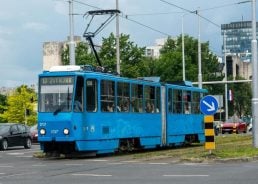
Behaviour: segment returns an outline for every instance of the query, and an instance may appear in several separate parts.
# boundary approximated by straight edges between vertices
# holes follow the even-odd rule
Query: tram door
[[[167,142],[167,130],[166,132],[167,127],[166,112],[166,88],[165,86],[161,86],[161,116],[162,132],[162,145],[165,146]]]

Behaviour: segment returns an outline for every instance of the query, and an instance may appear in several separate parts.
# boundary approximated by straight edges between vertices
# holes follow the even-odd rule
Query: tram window
[[[168,89],[168,103],[167,101],[168,105],[168,112],[172,113],[172,89]]]
[[[145,108],[145,112],[149,113],[153,113],[156,112],[155,101],[155,87],[151,86],[144,86],[144,96]]]
[[[94,79],[88,79],[86,82],[86,110],[89,112],[96,112],[97,110],[97,81]]]
[[[161,106],[160,101],[161,103],[160,96],[160,87],[157,87],[156,90],[156,112],[159,113],[160,112]]]
[[[101,82],[101,110],[104,112],[114,112],[115,110],[115,89],[115,83],[114,81],[104,80],[102,81]]]
[[[186,114],[191,114],[191,91],[183,91],[183,104],[184,108],[183,106],[184,112]]]
[[[129,95],[130,91],[130,87],[129,83],[122,82],[118,82],[117,85],[117,112],[129,112],[130,108],[130,93]]]
[[[60,77],[44,77],[40,78],[39,89],[39,96],[40,94],[39,101],[39,111],[42,112],[70,112],[72,109],[72,100],[74,85],[74,79],[76,78],[69,76],[64,76]]]
[[[83,77],[79,76],[78,76],[76,84],[75,96],[74,103],[74,111],[77,112],[82,112],[83,110],[83,92],[84,86]]]
[[[132,97],[131,102],[131,111],[134,112],[143,112],[143,86],[138,84],[132,84],[131,91],[132,89],[131,94]]]
[[[193,97],[192,100],[192,113],[197,114],[201,113],[200,112],[199,104],[200,102],[200,95],[202,95],[198,92],[193,92],[192,97]]]
[[[177,113],[178,114],[183,113],[182,110],[182,90],[173,90],[173,113]]]

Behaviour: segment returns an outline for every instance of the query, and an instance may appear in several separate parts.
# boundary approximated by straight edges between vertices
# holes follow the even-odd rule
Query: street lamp
[[[202,70],[201,61],[201,47],[200,32],[200,19],[199,10],[197,10],[196,13],[198,17],[198,87],[201,88],[202,88],[202,77],[201,68]]]

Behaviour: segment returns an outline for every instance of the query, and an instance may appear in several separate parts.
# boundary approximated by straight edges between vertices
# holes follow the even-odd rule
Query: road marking
[[[176,165],[187,166],[209,166],[209,164],[205,163],[181,163],[183,164],[178,164]]]
[[[100,177],[110,177],[113,175],[100,174],[96,174],[82,173],[76,173],[71,175],[76,176],[87,176]]]
[[[0,173],[0,175],[4,175],[6,173]]]
[[[32,158],[34,156],[16,156],[16,158]]]
[[[120,161],[123,163],[139,163],[139,161],[136,161],[131,160],[127,161]]]
[[[0,168],[13,168],[13,166],[9,165],[0,165]]]
[[[20,173],[9,175],[0,176],[0,178],[7,178],[11,177],[18,176],[30,175],[35,173],[37,172],[30,172],[28,173]]]
[[[85,160],[87,161],[100,162],[107,162],[108,160],[95,159],[91,160]]]
[[[149,163],[147,164],[154,165],[167,165],[169,163]]]
[[[14,153],[7,153],[7,155],[24,155],[24,153],[12,152]]]
[[[112,163],[108,163],[106,164],[113,165],[121,165],[125,163],[113,162]]]
[[[162,175],[165,177],[209,177],[209,175]]]

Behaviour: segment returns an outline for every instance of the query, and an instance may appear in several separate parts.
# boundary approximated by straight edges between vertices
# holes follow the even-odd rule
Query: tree
[[[251,84],[249,83],[237,83],[233,84],[228,85],[228,89],[232,91],[233,95],[233,101],[229,102],[229,113],[231,116],[235,114],[235,113],[239,116],[241,117],[245,115],[250,115],[251,113],[251,99],[252,95],[251,88]],[[237,75],[236,80],[241,80],[245,79],[238,76]],[[232,76],[228,78],[232,80]]]
[[[161,54],[159,61],[157,63],[157,75],[161,76],[161,81],[182,81],[183,77],[182,70],[182,36],[180,36],[175,39],[169,37],[160,52]],[[209,42],[201,43],[201,47],[202,53],[201,52],[202,62],[202,73],[203,81],[214,81],[218,80],[218,81],[222,80],[224,76],[220,70],[218,59],[209,49]],[[193,81],[198,81],[198,40],[185,34],[184,40],[185,50],[185,68],[186,80]],[[210,86],[206,86],[211,94],[222,93],[223,89],[223,86],[215,87],[212,85],[208,85]]]
[[[36,124],[34,123],[37,122],[37,114],[35,110],[35,104],[36,94],[34,90],[30,88],[29,89],[26,85],[22,85],[15,90],[13,94],[7,97],[7,109],[4,113],[3,116],[7,121],[8,122],[20,123],[22,122],[28,125]]]
[[[96,65],[95,59],[93,55],[90,53],[88,44],[85,42],[78,42],[75,49],[75,55],[76,65]],[[69,65],[69,47],[67,46],[65,46],[61,54],[62,62],[63,65]]]
[[[120,52],[121,72],[122,76],[129,77],[137,77],[142,76],[141,68],[142,69],[144,65],[143,63],[145,47],[139,47],[133,42],[129,41],[130,37],[129,35],[121,34],[120,37]],[[113,33],[112,32],[108,38],[103,38],[101,50],[100,50],[99,54],[104,66],[113,72],[116,71],[116,39]]]
[[[0,122],[6,122],[6,120],[3,116],[2,114],[7,110],[7,106],[6,108],[7,104],[7,97],[4,95],[0,94]]]

